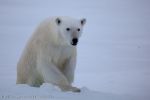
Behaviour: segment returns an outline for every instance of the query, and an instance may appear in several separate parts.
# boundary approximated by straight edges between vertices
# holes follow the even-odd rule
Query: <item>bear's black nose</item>
[[[75,45],[73,46],[77,45],[78,41],[78,39],[77,38],[73,38],[72,41],[72,45]]]

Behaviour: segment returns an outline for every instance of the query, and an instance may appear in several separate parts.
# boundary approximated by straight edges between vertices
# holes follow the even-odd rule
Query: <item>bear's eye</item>
[[[70,28],[66,28],[67,31],[70,31]]]
[[[78,28],[77,30],[79,33],[80,29],[80,28]]]

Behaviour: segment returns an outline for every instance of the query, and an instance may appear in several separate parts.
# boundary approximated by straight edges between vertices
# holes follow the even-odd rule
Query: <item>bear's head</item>
[[[83,30],[83,26],[85,25],[86,21],[86,19],[84,18],[79,20],[67,17],[57,17],[55,20],[57,26],[58,32],[62,41],[61,42],[66,45],[70,45],[75,46],[79,43],[78,42]]]

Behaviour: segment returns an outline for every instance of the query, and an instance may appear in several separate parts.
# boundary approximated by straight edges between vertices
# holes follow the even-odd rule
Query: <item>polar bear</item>
[[[72,83],[74,79],[74,74],[76,63],[77,50],[76,50],[79,38],[80,38],[83,28],[86,22],[86,18],[80,19],[76,19],[64,16],[57,16],[59,17],[54,17],[48,18],[42,22],[40,24],[35,31],[32,36],[29,40],[21,56],[17,65],[17,79],[16,83],[19,84],[27,84],[31,86],[38,87],[44,83],[50,83],[57,86],[63,91],[67,91],[80,92],[80,89],[72,86]]]

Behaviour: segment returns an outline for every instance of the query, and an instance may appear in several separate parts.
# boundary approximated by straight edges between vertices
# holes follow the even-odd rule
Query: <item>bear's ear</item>
[[[56,18],[56,22],[58,26],[59,25],[61,24],[61,19],[60,18]]]
[[[84,25],[86,23],[86,19],[84,18],[82,18],[80,22],[81,22],[81,25]]]

